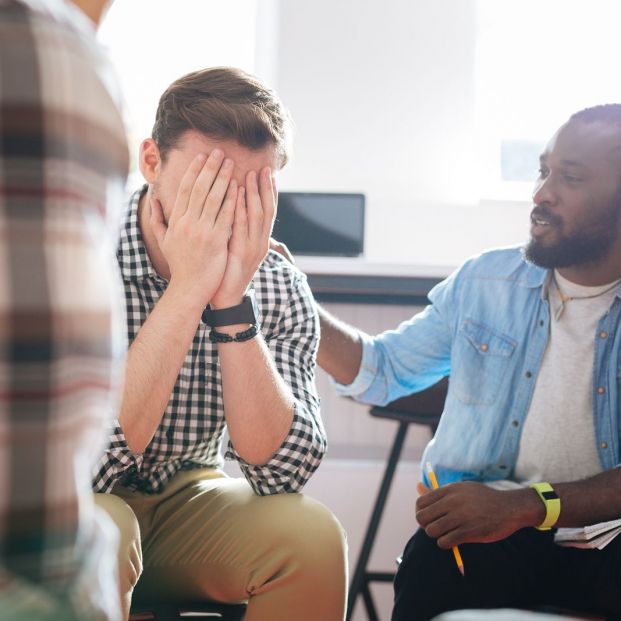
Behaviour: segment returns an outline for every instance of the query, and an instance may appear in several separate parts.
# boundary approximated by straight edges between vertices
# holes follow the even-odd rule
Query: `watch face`
[[[253,317],[253,321],[250,323],[259,323],[258,318],[259,320],[259,311],[256,299],[255,291],[252,289],[247,292],[246,296],[250,301]]]
[[[551,490],[547,491],[541,492],[542,497],[546,500],[554,500],[559,498],[555,491]]]

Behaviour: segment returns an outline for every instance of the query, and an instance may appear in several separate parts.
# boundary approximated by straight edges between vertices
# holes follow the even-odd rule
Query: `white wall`
[[[315,0],[311,2],[279,0],[276,12],[272,0],[268,9],[278,16],[268,41],[276,67],[270,67],[269,78],[292,113],[297,129],[293,161],[281,174],[280,189],[363,191],[368,198],[367,257],[372,260],[426,264],[457,265],[465,257],[488,247],[522,242],[527,236],[529,204],[479,204],[475,138],[475,0]]]

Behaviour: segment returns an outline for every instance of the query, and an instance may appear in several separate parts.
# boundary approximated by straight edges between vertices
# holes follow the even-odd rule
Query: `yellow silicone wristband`
[[[561,503],[552,486],[546,482],[531,484],[530,487],[534,489],[544,504],[546,511],[546,515],[542,523],[538,526],[536,528],[540,530],[549,530],[555,525],[559,518],[561,509]]]

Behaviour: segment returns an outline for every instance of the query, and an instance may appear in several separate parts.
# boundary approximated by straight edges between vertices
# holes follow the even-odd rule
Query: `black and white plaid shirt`
[[[295,410],[291,428],[285,440],[267,464],[258,466],[246,464],[230,442],[226,457],[238,461],[245,476],[256,493],[263,495],[299,491],[317,468],[325,452],[326,442],[314,380],[315,361],[319,335],[319,322],[313,298],[304,275],[271,250],[257,272],[253,282],[261,319],[261,331],[281,375],[290,388],[295,399]],[[118,423],[113,431],[110,444],[96,471],[94,482],[94,491],[109,492],[116,480],[128,487],[149,493],[159,493],[178,470],[222,466],[220,447],[225,426],[220,371],[216,345],[207,338],[210,328],[201,321],[181,369],[166,410],[152,440],[142,455],[132,454]],[[148,257],[139,228],[138,202],[146,187],[132,195],[117,254],[124,283],[129,339],[131,343],[167,286],[167,281],[158,276]]]

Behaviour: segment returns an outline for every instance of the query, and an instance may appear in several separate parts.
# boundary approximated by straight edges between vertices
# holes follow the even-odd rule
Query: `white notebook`
[[[616,537],[621,531],[621,519],[609,521],[577,528],[560,528],[556,531],[554,541],[559,545],[572,547],[585,548],[602,549]]]

